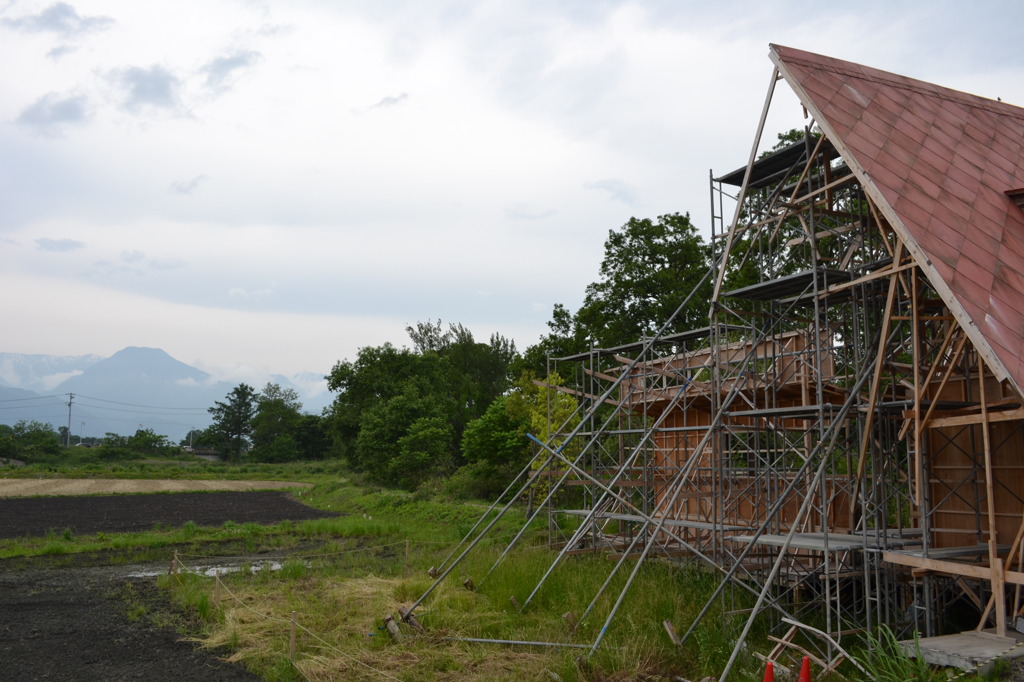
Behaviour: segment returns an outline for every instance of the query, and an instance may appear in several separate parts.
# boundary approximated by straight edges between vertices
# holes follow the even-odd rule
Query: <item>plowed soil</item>
[[[148,595],[149,601],[158,600],[152,578],[131,578],[139,566],[106,566],[102,557],[81,555],[59,555],[50,559],[0,561],[0,680],[144,680],[162,682],[189,680],[237,681],[258,679],[241,667],[221,661],[215,652],[200,650],[172,629],[155,627],[148,617],[131,612],[130,603],[138,609],[139,600],[133,595]],[[282,492],[239,492],[0,499],[0,537],[18,537],[43,534],[52,529],[70,528],[74,534],[147,530],[157,526],[177,526],[191,520],[200,525],[222,525],[225,521],[266,523],[335,516],[306,506]],[[155,567],[166,569],[167,561]]]

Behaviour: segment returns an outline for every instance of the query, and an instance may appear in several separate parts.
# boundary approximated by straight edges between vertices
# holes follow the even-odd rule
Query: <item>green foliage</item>
[[[465,460],[470,463],[480,463],[490,468],[514,472],[519,470],[528,461],[530,452],[526,435],[531,425],[529,414],[516,409],[516,402],[511,394],[496,398],[481,417],[469,424],[463,434],[461,449]]]
[[[868,674],[868,679],[878,682],[935,682],[946,679],[946,675],[932,668],[922,657],[918,636],[914,635],[914,656],[909,655],[900,645],[898,638],[888,626],[882,625],[876,629],[876,634],[866,633],[869,651],[856,658]]]
[[[32,420],[20,420],[12,426],[0,425],[0,456],[21,459],[27,462],[40,461],[50,461],[62,451],[62,444],[57,433],[50,424]]]
[[[488,343],[476,343],[471,332],[461,325],[450,324],[447,329],[439,322],[421,322],[407,329],[415,347],[398,349],[390,344],[360,349],[356,360],[337,363],[327,378],[330,389],[338,393],[329,413],[336,451],[354,467],[378,481],[413,490],[432,477],[449,474],[464,462],[460,444],[467,425],[485,413],[489,405],[509,387],[509,368],[517,356],[513,344],[499,335],[493,335]]]
[[[268,383],[256,398],[256,410],[252,420],[252,430],[253,458],[263,461],[287,461],[298,458],[299,452],[298,445],[293,435],[301,418],[301,405],[297,392],[293,389],[284,389],[275,383]]]
[[[242,382],[228,394],[225,402],[216,401],[214,406],[208,409],[214,421],[210,428],[211,432],[216,435],[221,446],[228,459],[238,460],[249,447],[249,438],[252,434],[253,420],[256,408],[256,394],[253,388]]]
[[[575,314],[561,304],[555,304],[549,324],[550,333],[525,352],[521,367],[543,375],[546,370],[545,356],[559,357],[586,351],[592,345],[606,348],[634,342],[659,330],[709,273],[711,252],[687,214],[672,213],[660,216],[656,220],[632,218],[618,230],[611,230],[606,241],[599,279],[586,287],[584,303]],[[711,285],[707,280],[665,331],[671,333],[706,325]]]

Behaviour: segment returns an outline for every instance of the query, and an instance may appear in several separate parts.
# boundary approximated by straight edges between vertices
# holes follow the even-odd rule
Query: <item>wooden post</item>
[[[575,631],[578,624],[577,618],[572,611],[567,611],[562,617],[566,622],[569,627],[570,631]]]
[[[409,610],[402,606],[398,610],[402,620],[419,632],[423,632],[424,630],[423,626]]]
[[[514,595],[509,597],[509,600],[512,605],[517,611],[518,611],[522,610],[520,604]]]
[[[986,364],[979,354],[977,360],[982,421],[982,432],[986,493],[986,502],[989,531],[988,545],[989,549],[989,561],[992,574],[991,582],[996,618],[996,634],[1006,637],[1007,623],[1005,601],[1003,565],[1002,560],[998,555],[998,543],[996,522],[990,429],[985,382]]]
[[[471,591],[475,591],[475,586],[471,578],[466,578],[463,583],[463,586],[467,589]]]
[[[402,640],[402,636],[397,623],[395,621],[392,615],[388,614],[384,619],[384,624],[393,639],[396,643],[400,643]]]
[[[215,605],[219,605],[220,601],[220,588],[221,586],[219,576],[219,572],[215,570],[214,575],[214,601]]]
[[[671,641],[674,645],[679,646],[680,644],[679,638],[670,620],[663,620],[663,625]]]
[[[290,640],[289,649],[289,656],[291,661],[294,661],[296,646],[296,634],[297,628],[296,611],[292,610],[291,615]]]

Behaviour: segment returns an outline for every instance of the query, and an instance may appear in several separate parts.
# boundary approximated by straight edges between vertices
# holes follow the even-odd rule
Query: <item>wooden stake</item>
[[[388,614],[384,619],[384,624],[393,639],[396,643],[400,643],[402,640],[402,636],[397,623],[395,621],[392,615]]]
[[[679,646],[680,644],[678,636],[670,620],[663,620],[663,625],[671,641],[674,645]]]
[[[296,611],[291,611],[291,618],[290,639],[289,652],[290,660],[294,661],[296,646],[297,623],[296,616]]]
[[[411,612],[403,606],[398,609],[400,615],[402,620],[419,632],[425,631],[422,625]]]
[[[220,588],[221,586],[219,576],[219,572],[215,571],[214,574],[215,581],[214,586],[214,603],[219,605],[220,601]]]
[[[577,618],[572,611],[568,611],[562,616],[568,625],[571,631],[575,631],[578,624]]]
[[[509,600],[512,605],[517,611],[521,611],[521,607],[518,601],[515,597],[514,595],[509,597]]]
[[[467,589],[471,591],[475,591],[475,586],[471,578],[466,578],[463,583],[463,586]]]

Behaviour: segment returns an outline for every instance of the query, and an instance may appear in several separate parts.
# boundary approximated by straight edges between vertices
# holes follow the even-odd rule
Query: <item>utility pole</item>
[[[68,408],[68,422],[66,443],[66,447],[70,447],[71,434],[72,412],[72,406],[74,397],[74,393],[68,393],[68,400],[67,404]]]

